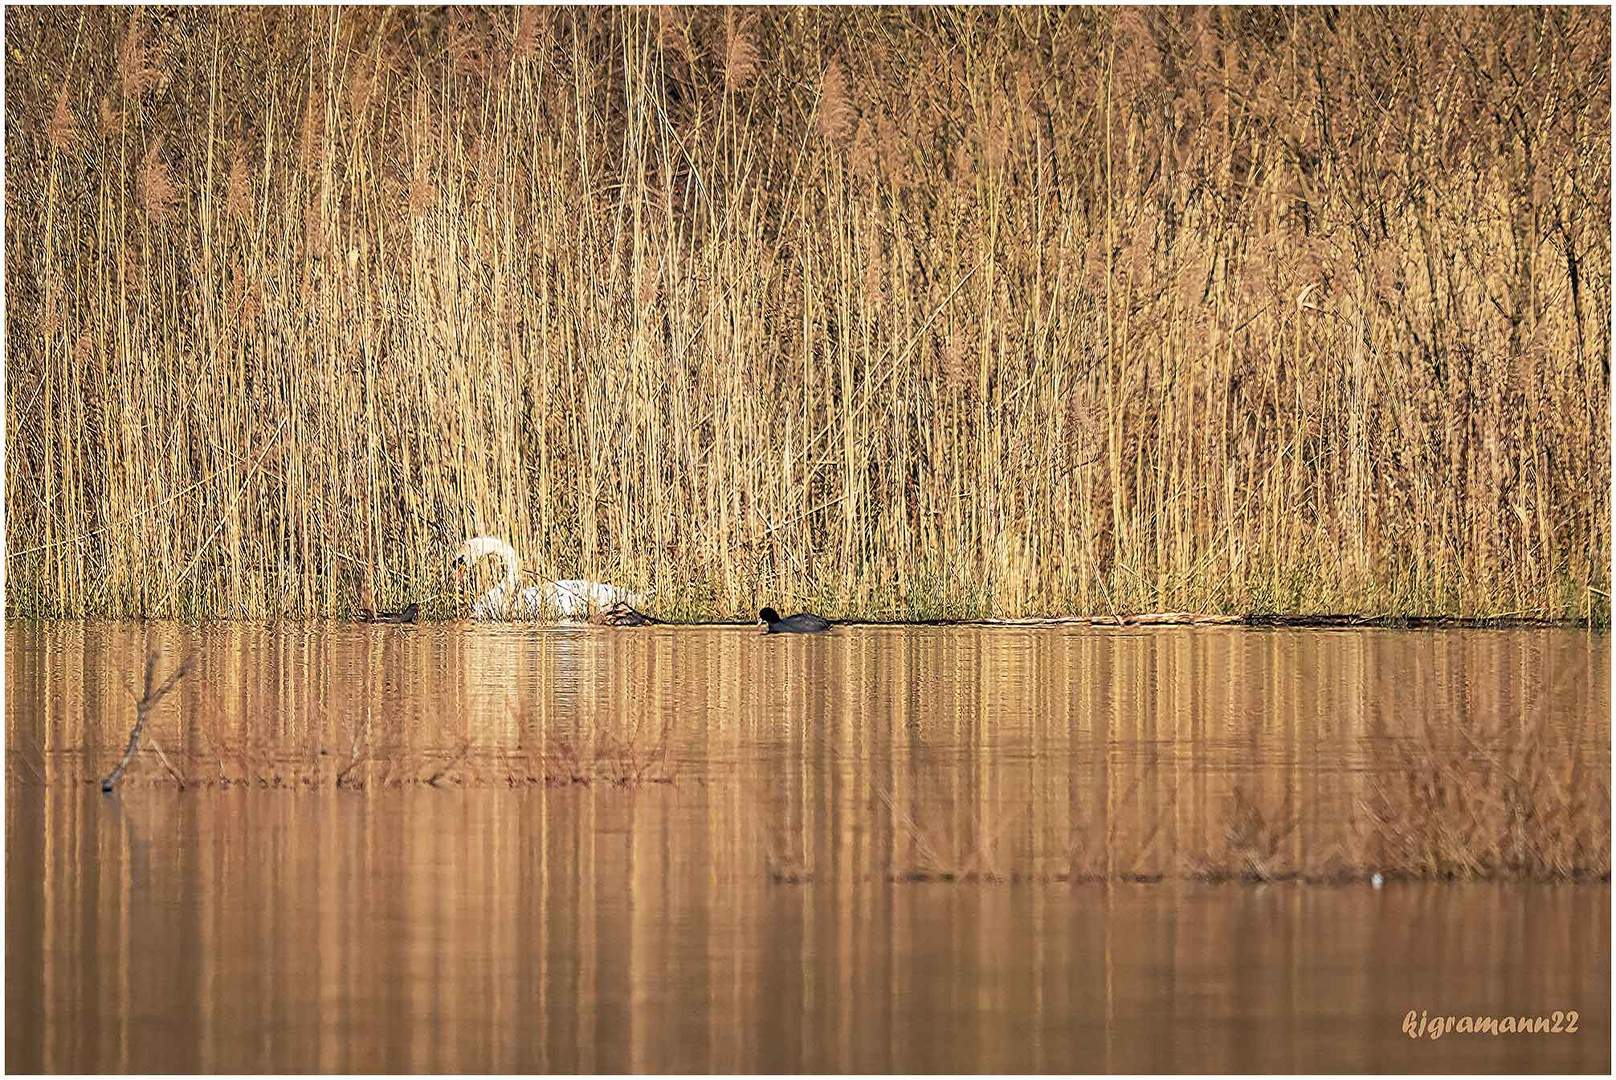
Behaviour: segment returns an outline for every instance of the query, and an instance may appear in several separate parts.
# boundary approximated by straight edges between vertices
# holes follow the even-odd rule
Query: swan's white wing
[[[536,619],[542,616],[545,610],[545,592],[538,586],[526,586],[512,600],[504,588],[497,586],[472,604],[473,618],[480,621],[495,621],[511,619]]]
[[[624,603],[636,607],[644,605],[644,596],[623,587],[601,583],[591,583],[596,604],[603,608],[619,603]]]
[[[497,587],[478,599],[473,605],[473,617],[480,621],[501,621],[512,617],[512,604],[506,591]]]
[[[582,617],[588,614],[590,601],[588,587],[590,583],[577,579],[564,579],[548,583],[553,592],[555,605],[562,617],[571,619]]]
[[[531,585],[524,588],[521,593],[519,607],[520,617],[531,619],[537,618],[543,613],[545,605],[544,591],[540,586]]]
[[[620,602],[638,605],[645,603],[642,595],[614,585],[581,579],[562,579],[544,583],[543,588],[545,597],[563,618],[576,619],[587,617],[592,609],[603,609]]]

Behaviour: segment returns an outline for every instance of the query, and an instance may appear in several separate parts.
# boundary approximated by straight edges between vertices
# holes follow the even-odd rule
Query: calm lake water
[[[1426,757],[1486,770],[1512,735],[1527,731],[1600,793],[1610,790],[1610,638],[1569,631],[1261,631],[1241,629],[843,628],[816,638],[767,638],[750,628],[537,630],[521,628],[17,624],[6,627],[6,1064],[9,1071],[1609,1071],[1610,884],[1208,882],[1240,866],[1272,876],[1359,877],[1392,857],[1369,812]],[[111,798],[94,786],[123,750],[148,647],[160,653],[159,675],[190,654],[195,669],[152,714],[150,732],[185,788],[147,751]],[[1577,1011],[1576,1033],[1410,1039],[1401,1028],[1407,1011],[1500,1017]],[[1597,835],[1609,867],[1608,808]]]

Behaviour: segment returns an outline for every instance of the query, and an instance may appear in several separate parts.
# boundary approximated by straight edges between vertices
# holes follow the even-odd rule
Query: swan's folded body
[[[565,579],[526,586],[513,594],[502,582],[473,603],[473,617],[480,620],[523,619],[538,619],[551,616],[572,620],[588,618],[592,612],[623,604],[639,607],[644,605],[644,595],[615,585],[579,579]]]
[[[495,537],[481,536],[467,541],[455,556],[454,565],[458,573],[465,573],[481,558],[494,554],[504,562],[506,571],[503,578],[472,604],[473,618],[485,621],[507,619],[530,620],[556,616],[565,619],[586,619],[593,612],[621,604],[639,607],[645,604],[645,594],[614,585],[582,579],[560,579],[522,587],[520,583],[520,569],[514,550],[509,544]]]
[[[645,595],[614,585],[580,579],[568,579],[544,583],[542,587],[548,598],[565,618],[587,618],[591,612],[622,604],[637,608],[645,606]]]

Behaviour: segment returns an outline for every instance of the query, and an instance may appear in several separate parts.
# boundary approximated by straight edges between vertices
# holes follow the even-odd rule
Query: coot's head
[[[759,616],[760,621],[771,626],[780,620],[780,615],[771,607],[765,607],[761,609]]]

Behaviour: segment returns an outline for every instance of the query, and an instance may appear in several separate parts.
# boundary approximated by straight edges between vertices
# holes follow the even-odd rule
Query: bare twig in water
[[[46,785],[46,780],[42,768],[34,764],[29,758],[26,753],[20,750],[14,750],[9,755],[11,760],[21,762],[33,775],[36,781],[41,785]]]
[[[460,748],[456,755],[424,781],[429,785],[435,787],[453,770],[460,766],[466,761],[471,749],[471,742],[469,738],[462,739]]]
[[[147,733],[145,737],[147,742],[151,747],[164,767],[173,778],[182,790],[186,787],[186,782],[184,777],[169,760],[154,735]]]
[[[335,783],[338,788],[343,787],[352,773],[368,756],[368,746],[362,751],[361,746],[362,734],[368,734],[369,720],[368,715],[362,726],[356,722],[354,726],[348,763],[338,772]]]
[[[136,702],[136,721],[131,730],[129,740],[121,759],[112,771],[101,780],[102,793],[111,793],[116,783],[123,775],[138,749],[150,713],[156,706],[190,670],[194,657],[189,655],[161,684],[155,684],[157,653],[151,650],[146,657],[142,697]],[[174,771],[164,758],[165,766]]]

